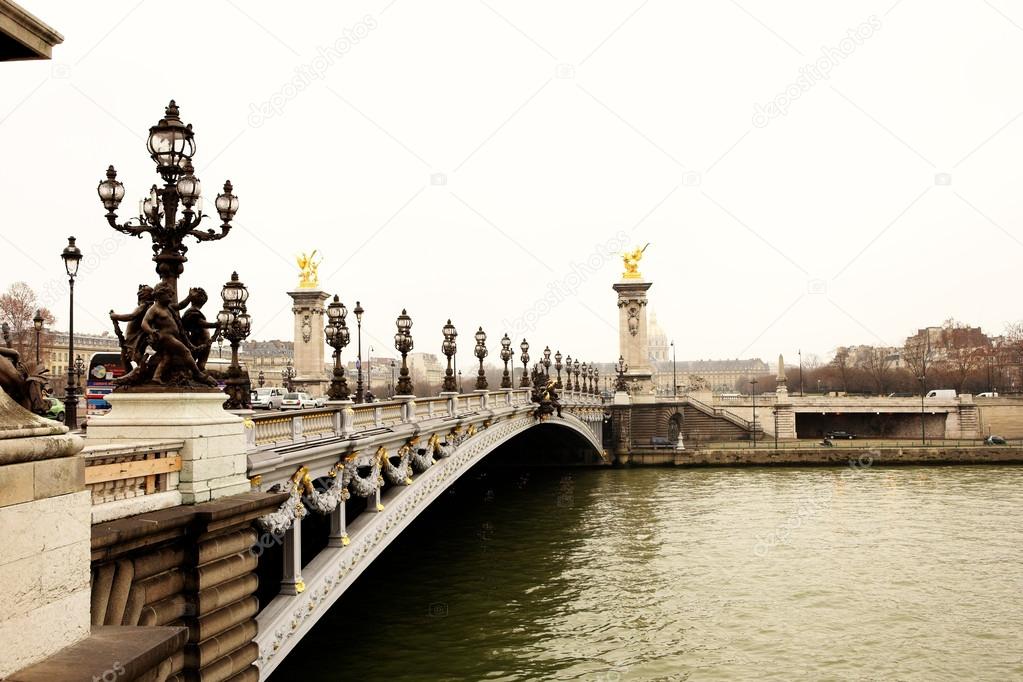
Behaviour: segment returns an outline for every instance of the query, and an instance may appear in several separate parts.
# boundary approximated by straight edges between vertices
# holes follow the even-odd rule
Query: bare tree
[[[15,282],[8,287],[7,291],[0,295],[0,321],[9,325],[12,339],[12,344],[26,360],[34,356],[34,334],[33,319],[38,309],[47,329],[51,329],[55,321],[54,315],[47,309],[39,306],[39,300],[34,290],[24,282]],[[40,341],[45,345],[48,339],[44,339]]]
[[[838,347],[831,362],[831,364],[841,381],[843,392],[848,392],[848,387],[849,370],[851,366],[850,350],[846,347]]]
[[[885,391],[891,371],[894,359],[893,351],[889,348],[881,347],[872,347],[867,350],[862,360],[862,367],[870,377],[874,384],[879,395],[883,395]]]
[[[979,368],[983,363],[990,345],[987,337],[980,333],[979,328],[974,328],[950,318],[944,323],[941,335],[941,341],[943,358],[942,363],[958,393],[961,393],[967,378]]]

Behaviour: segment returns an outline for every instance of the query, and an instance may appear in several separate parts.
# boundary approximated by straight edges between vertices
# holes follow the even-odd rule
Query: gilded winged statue
[[[317,250],[313,250],[309,255],[304,252],[296,257],[300,273],[298,289],[310,289],[319,287],[318,271],[318,267],[322,262],[322,258],[316,260]]]
[[[649,243],[647,243],[644,247],[624,252],[622,256],[625,270],[622,275],[623,279],[640,279],[641,275],[638,271],[638,265]]]

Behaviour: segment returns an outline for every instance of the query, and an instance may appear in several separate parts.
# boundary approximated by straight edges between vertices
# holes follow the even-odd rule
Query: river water
[[[853,467],[786,469],[475,470],[421,516],[350,589],[274,673],[271,682],[361,680],[737,680],[1023,680],[1023,467]]]

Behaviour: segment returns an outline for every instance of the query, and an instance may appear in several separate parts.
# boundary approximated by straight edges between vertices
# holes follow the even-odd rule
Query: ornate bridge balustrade
[[[256,488],[289,493],[289,499],[275,512],[259,519],[262,533],[251,551],[259,557],[268,547],[283,544],[284,567],[280,593],[257,615],[260,679],[265,679],[353,581],[414,518],[463,474],[504,443],[534,428],[557,429],[574,440],[592,463],[610,463],[602,447],[604,409],[598,396],[565,391],[562,395],[562,414],[539,419],[528,389],[505,389],[454,396],[357,405],[341,404],[284,416],[273,414],[252,417],[249,430],[249,473]],[[312,558],[302,556],[302,519],[311,512],[330,516],[327,546]],[[365,499],[365,510],[348,520],[345,503],[352,495]]]

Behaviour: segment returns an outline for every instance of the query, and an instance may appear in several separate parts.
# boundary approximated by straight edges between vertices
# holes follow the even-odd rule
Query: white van
[[[983,392],[979,393],[974,397],[983,398],[995,398],[999,397],[998,391],[990,391],[988,392]]]
[[[928,398],[950,399],[956,397],[956,390],[952,389],[936,389],[928,392],[926,396]]]

